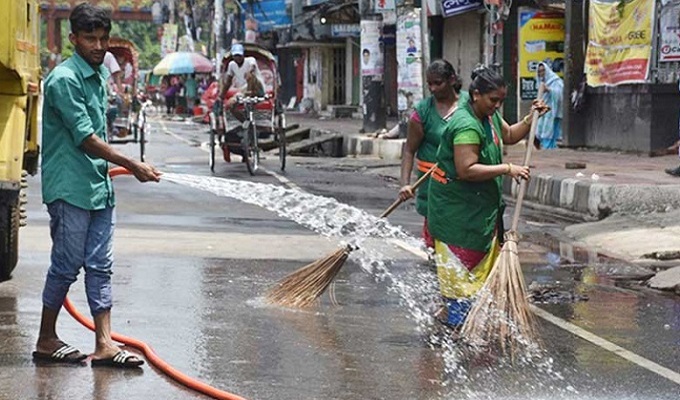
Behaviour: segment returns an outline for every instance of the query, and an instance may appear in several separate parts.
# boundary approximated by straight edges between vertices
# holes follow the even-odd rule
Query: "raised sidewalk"
[[[565,149],[552,150],[532,150],[532,178],[527,191],[526,200],[539,205],[557,208],[585,220],[599,220],[613,213],[631,213],[662,212],[680,209],[680,179],[667,175],[663,169],[680,165],[677,155],[651,158],[647,155],[604,151]],[[319,119],[293,114],[288,120],[312,128],[312,134],[343,133],[343,155],[350,157],[374,157],[393,163],[400,160],[404,139],[378,139],[369,134],[359,133],[363,122],[355,119]],[[522,164],[525,152],[525,145],[507,146],[506,161],[516,164]],[[508,178],[504,184],[504,194],[515,195],[517,184]],[[578,164],[586,167],[581,169],[570,169]]]

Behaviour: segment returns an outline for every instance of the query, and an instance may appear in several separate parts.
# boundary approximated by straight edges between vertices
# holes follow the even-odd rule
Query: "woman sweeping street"
[[[426,72],[427,81],[431,96],[419,102],[409,120],[406,144],[403,152],[401,166],[401,188],[398,195],[403,201],[414,197],[414,191],[410,184],[412,167],[416,158],[418,178],[429,171],[433,164],[442,134],[449,120],[458,106],[461,84],[452,65],[447,60],[436,60],[430,64]],[[429,183],[425,182],[417,190],[416,211],[426,219],[423,228],[423,239],[428,248],[434,248],[434,243],[427,229],[427,199]]]
[[[461,326],[470,307],[470,298],[482,287],[498,256],[500,247],[498,236],[502,237],[503,230],[502,219],[504,207],[502,196],[502,179],[505,174],[516,180],[529,179],[530,172],[528,167],[502,163],[502,144],[516,144],[530,132],[531,114],[512,126],[504,121],[499,112],[507,93],[506,85],[501,74],[482,66],[473,72],[467,100],[461,103],[444,131],[435,160],[438,166],[432,175],[428,198],[428,228],[435,240],[435,257],[441,293],[444,298],[448,315],[444,319],[449,326],[456,327]],[[535,101],[531,109],[544,113],[547,109],[543,101]]]
[[[536,137],[541,149],[553,149],[557,148],[557,141],[561,140],[562,132],[562,123],[563,113],[562,109],[563,97],[563,81],[551,68],[544,63],[539,63],[537,70],[537,83],[539,87],[542,86],[544,91],[543,100],[550,109],[538,122],[536,133]]]

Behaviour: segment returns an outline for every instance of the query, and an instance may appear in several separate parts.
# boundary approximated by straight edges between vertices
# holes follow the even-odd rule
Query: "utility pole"
[[[585,119],[578,110],[574,110],[571,104],[571,94],[579,91],[584,75],[585,53],[585,44],[588,38],[588,18],[589,2],[566,1],[565,6],[565,61],[563,103],[563,122],[564,142],[568,147],[584,146],[586,139]]]
[[[384,68],[385,56],[384,47],[380,42],[380,37],[382,30],[382,16],[374,13],[375,5],[373,1],[368,2],[371,12],[367,13],[361,10],[361,24],[362,74],[361,78],[363,98],[363,132],[375,132],[386,127],[386,103],[384,91]],[[361,5],[367,4],[362,1]]]
[[[215,54],[216,58],[219,62],[223,53],[224,47],[223,39],[222,32],[223,34],[224,16],[224,5],[223,0],[214,0],[214,24],[213,28],[215,39]]]
[[[167,21],[171,24],[174,24],[175,22],[176,8],[177,10],[176,4],[176,0],[170,0],[168,1],[169,15],[169,21]]]
[[[422,71],[423,83],[427,82],[426,72],[428,67],[430,64],[430,41],[428,14],[427,16],[428,10],[427,5],[425,0],[421,0],[421,37],[422,67]],[[429,89],[427,84],[423,84],[423,98],[426,98],[429,94]]]

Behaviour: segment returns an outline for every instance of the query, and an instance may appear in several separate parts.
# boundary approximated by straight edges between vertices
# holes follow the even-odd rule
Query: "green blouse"
[[[479,251],[489,251],[499,219],[502,215],[504,204],[502,198],[502,176],[485,181],[475,182],[461,180],[457,177],[454,160],[454,144],[476,144],[480,146],[479,163],[489,165],[497,165],[502,163],[502,118],[498,112],[488,119],[480,120],[475,116],[470,103],[466,101],[460,105],[447,126],[437,153],[436,160],[444,175],[438,179],[432,179],[429,187],[428,227],[433,237],[445,243]]]

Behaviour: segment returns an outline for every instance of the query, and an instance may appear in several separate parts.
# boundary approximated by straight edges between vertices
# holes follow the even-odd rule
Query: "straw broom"
[[[518,244],[519,236],[517,232],[522,205],[526,191],[527,181],[521,180],[511,227],[504,237],[505,241],[498,258],[484,285],[480,290],[463,326],[460,335],[471,344],[498,344],[503,354],[509,353],[513,355],[523,345],[534,344],[538,343],[538,335],[533,314],[530,310],[526,286],[523,276],[518,253]],[[528,166],[530,161],[539,115],[539,111],[534,111],[523,165]],[[539,100],[543,95],[541,87],[538,94]]]
[[[327,256],[297,270],[281,280],[266,296],[266,301],[271,304],[294,308],[303,308],[313,305],[326,290],[340,270],[354,247],[350,246],[345,246],[328,255]],[[411,186],[414,191],[431,175],[436,168],[436,163]],[[384,218],[391,214],[403,201],[400,197],[389,206],[379,217]],[[331,292],[331,300],[335,302],[334,296]]]

